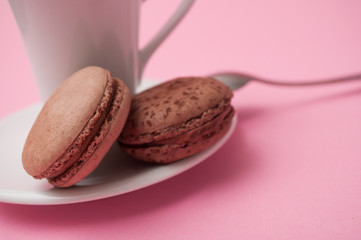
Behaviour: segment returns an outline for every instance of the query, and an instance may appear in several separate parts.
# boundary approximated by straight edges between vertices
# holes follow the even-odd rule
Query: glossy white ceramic
[[[162,42],[181,20],[195,0],[183,0],[172,16],[142,50],[138,50],[139,20],[141,0],[50,0],[8,0],[19,27],[41,98],[45,101],[57,87],[60,83],[77,70],[90,65],[98,65],[111,71],[114,76],[123,79],[133,94],[140,81],[142,71],[151,55]]]

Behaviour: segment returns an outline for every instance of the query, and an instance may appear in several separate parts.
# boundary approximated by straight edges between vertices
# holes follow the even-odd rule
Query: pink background
[[[308,88],[279,88],[253,83],[236,92],[233,101],[239,119],[235,133],[223,148],[200,165],[167,181],[124,195],[86,203],[58,206],[28,206],[0,203],[0,231],[2,239],[224,239],[287,239],[350,240],[361,239],[361,81],[338,85]],[[227,0],[198,0],[186,18],[153,56],[145,72],[145,78],[165,79],[185,75],[202,75],[221,70],[237,70],[280,79],[308,79],[328,77],[361,71],[361,2],[356,0],[305,0],[301,1],[279,0]],[[40,100],[36,88],[16,24],[6,0],[0,0],[0,119]],[[149,0],[144,3],[142,11],[141,46],[149,39],[180,1]]]

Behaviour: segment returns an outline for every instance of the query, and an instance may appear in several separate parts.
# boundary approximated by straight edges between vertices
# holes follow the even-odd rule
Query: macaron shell
[[[104,156],[108,151],[112,145],[119,135],[122,130],[128,115],[130,107],[131,96],[128,88],[123,82],[118,79],[114,79],[117,83],[118,87],[116,91],[118,91],[118,98],[117,95],[114,103],[116,111],[113,118],[106,117],[108,118],[104,123],[110,125],[109,129],[108,127],[103,125],[99,132],[97,133],[96,138],[97,142],[92,144],[97,147],[94,152],[90,152],[91,156],[85,156],[85,161],[81,163],[78,169],[72,169],[77,172],[71,178],[64,182],[58,181],[55,182],[50,179],[50,183],[51,183],[58,187],[68,187],[73,185],[83,179],[91,173],[99,164]],[[83,154],[87,154],[86,150]],[[107,129],[106,131],[103,130]]]
[[[99,67],[92,66],[83,69],[75,73],[65,80],[53,94],[45,104],[33,125],[31,130],[27,138],[22,155],[23,167],[30,175],[34,176],[42,174],[52,164],[59,158],[80,133],[98,105],[105,88],[108,76],[107,71]],[[87,84],[83,84],[85,80]]]
[[[215,79],[195,77],[186,77],[172,80],[143,92],[133,97],[131,109],[128,120],[120,138],[121,141],[129,144],[140,144],[150,140],[148,139],[141,139],[137,137],[179,124],[183,123],[194,117],[199,116],[210,108],[218,104],[225,99],[230,99],[232,96],[230,89]]]

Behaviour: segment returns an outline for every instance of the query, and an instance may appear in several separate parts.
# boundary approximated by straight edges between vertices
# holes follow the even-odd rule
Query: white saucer
[[[21,162],[21,156],[22,148],[28,133],[37,115],[41,109],[41,104],[36,104],[0,120],[0,202],[34,205],[48,205],[65,204],[88,201],[105,198],[122,194],[149,186],[172,177],[189,169],[206,159],[221,147],[231,135],[234,130],[237,121],[235,116],[233,119],[230,131],[218,142],[210,148],[200,153],[177,162],[165,165],[156,165],[139,162],[131,159],[123,155],[115,143],[96,170],[85,179],[80,182],[74,187],[66,189],[60,189],[52,187],[46,180],[35,180],[23,170]],[[141,89],[147,88],[150,84],[146,86],[142,86]]]

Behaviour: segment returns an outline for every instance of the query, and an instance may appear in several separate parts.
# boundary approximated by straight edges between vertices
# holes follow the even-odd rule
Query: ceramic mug
[[[44,101],[48,98],[61,82],[74,72],[88,65],[98,65],[110,70],[113,76],[122,79],[128,86],[133,94],[140,81],[142,72],[149,58],[155,50],[180,21],[190,8],[194,0],[183,0],[172,16],[160,30],[143,49],[139,50],[138,46],[139,18],[142,0],[9,0],[9,2],[19,27],[30,63],[39,91],[40,97]]]

